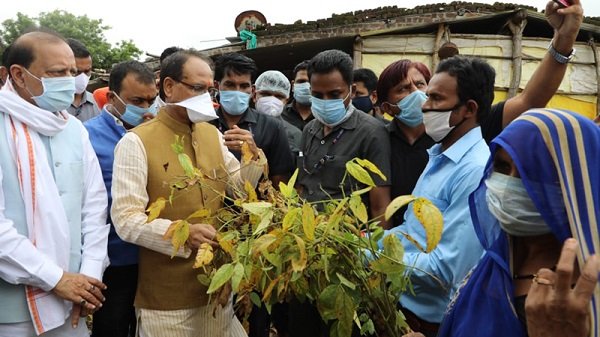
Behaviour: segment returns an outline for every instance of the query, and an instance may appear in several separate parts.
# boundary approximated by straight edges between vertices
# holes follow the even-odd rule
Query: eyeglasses
[[[182,80],[177,80],[173,79],[177,82],[182,84],[190,89],[196,93],[200,93],[202,94],[208,91],[212,98],[216,97],[218,93],[218,91],[216,88],[212,87],[207,88],[207,84],[191,84],[186,82]]]

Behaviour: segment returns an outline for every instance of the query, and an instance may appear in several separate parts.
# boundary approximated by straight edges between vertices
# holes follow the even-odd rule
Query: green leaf
[[[270,225],[274,214],[273,210],[268,210],[267,213],[262,216],[260,221],[255,230],[252,235],[257,235],[264,230]]]
[[[393,234],[391,234],[384,237],[383,242],[383,246],[385,255],[397,261],[403,261],[404,248],[401,243],[401,242],[397,236]]]
[[[215,273],[212,279],[208,291],[207,289],[207,294],[212,294],[220,288],[227,282],[232,278],[234,271],[234,265],[230,264],[225,264],[220,267]]]
[[[211,280],[209,276],[205,274],[198,274],[197,277],[198,282],[205,286],[209,286]]]
[[[235,263],[234,271],[232,277],[232,290],[237,293],[240,290],[238,289],[242,279],[244,276],[244,265],[241,263],[237,263],[236,265]]]
[[[158,217],[160,213],[166,206],[166,199],[162,197],[159,197],[156,201],[151,204],[146,211],[147,212],[149,213],[147,220],[148,223],[154,220]]]
[[[178,158],[179,162],[183,169],[187,177],[192,178],[194,177],[195,173],[194,167],[191,159],[188,155],[184,153],[180,153],[179,155],[178,153]]]
[[[260,216],[264,215],[265,214],[270,210],[271,210],[273,206],[270,202],[258,201],[260,202],[244,203],[242,204],[242,208],[247,211],[255,215]]]
[[[322,291],[318,298],[317,302],[317,306],[321,315],[322,319],[326,321],[337,318],[336,309],[336,300],[338,292],[340,292],[340,285],[329,285]]]
[[[356,289],[356,285],[352,282],[346,278],[341,274],[337,272],[336,273],[336,274],[340,281],[340,283],[349,288],[353,290],[355,290]]]
[[[416,217],[425,229],[427,245],[425,252],[429,253],[435,248],[441,239],[443,228],[443,216],[439,209],[430,201],[424,198],[418,198],[413,204],[413,209]]]
[[[313,241],[315,237],[316,220],[315,217],[314,210],[310,204],[305,203],[302,208],[302,223],[303,229],[305,236],[308,241]]]
[[[377,166],[368,160],[366,159],[355,158],[356,162],[363,167],[367,169],[373,173],[378,175],[382,180],[386,181],[387,179],[385,175],[381,172]]]
[[[352,195],[349,202],[349,206],[352,212],[356,217],[359,220],[364,223],[368,221],[368,216],[366,207],[362,201],[362,198],[358,195]]]
[[[262,306],[262,302],[259,296],[256,292],[251,292],[249,296],[252,303],[256,306],[260,308]]]
[[[415,196],[409,195],[402,195],[404,196],[399,196],[394,199],[387,207],[385,213],[385,219],[388,220],[391,218],[396,211],[409,203],[417,199]]]
[[[288,211],[283,220],[282,226],[282,230],[284,231],[288,231],[299,218],[300,214],[303,210],[300,208],[293,208],[289,210]]]
[[[171,144],[171,146],[173,150],[176,154],[180,154],[184,153],[183,141],[184,137],[179,138],[179,135],[175,135],[175,143]]]
[[[348,161],[346,164],[346,169],[349,174],[355,179],[360,182],[368,186],[375,186],[375,184],[373,180],[367,171],[362,167],[358,164],[352,161]]]

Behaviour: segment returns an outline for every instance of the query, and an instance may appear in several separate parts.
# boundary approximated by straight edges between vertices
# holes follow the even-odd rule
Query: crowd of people
[[[203,223],[191,223],[187,243],[177,251],[163,237],[170,225],[202,207],[217,212],[247,182],[256,187],[261,179],[270,179],[275,186],[288,180],[296,169],[298,194],[317,205],[364,187],[359,181],[345,177],[345,163],[354,158],[369,159],[388,179],[373,176],[376,186],[363,196],[371,218],[378,219],[388,235],[397,235],[404,247],[404,263],[410,267],[411,291],[401,295],[398,305],[412,331],[407,336],[551,336],[599,337],[600,291],[597,283],[599,271],[600,168],[600,124],[571,111],[544,108],[558,88],[575,52],[574,45],[584,15],[578,0],[566,9],[550,1],[544,13],[555,32],[548,51],[520,94],[493,105],[495,70],[483,59],[448,54],[433,71],[422,63],[404,59],[389,64],[378,77],[371,69],[355,69],[351,56],[339,50],[326,50],[295,66],[290,80],[280,70],[266,70],[259,75],[255,60],[236,52],[212,59],[193,49],[165,48],[157,74],[139,61],[126,61],[113,66],[107,87],[92,93],[86,90],[92,69],[92,56],[83,43],[46,31],[29,32],[18,37],[2,54],[0,102],[0,337],[59,336],[90,336],[85,318],[92,316],[92,337],[156,337],[237,336],[266,337],[274,331],[281,337],[328,337],[329,327],[313,304],[296,300],[274,307],[271,314],[255,306],[247,332],[234,313],[232,299],[223,307],[210,305],[206,287],[198,283],[193,254],[203,243],[218,247],[216,227]],[[426,235],[412,207],[403,208],[387,221],[382,217],[393,198],[408,194],[429,199],[441,212],[445,223],[440,243],[430,254],[421,253],[417,245],[425,245]],[[183,196],[150,221],[147,209],[152,201],[170,196],[169,180],[186,174],[171,143],[183,138],[179,152],[187,154],[195,166],[208,177],[200,188],[182,190]],[[250,163],[241,166],[242,147],[250,150]]]

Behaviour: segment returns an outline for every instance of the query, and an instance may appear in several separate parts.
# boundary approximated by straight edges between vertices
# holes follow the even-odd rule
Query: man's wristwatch
[[[575,56],[576,50],[577,49],[573,48],[570,54],[566,56],[558,52],[553,46],[553,41],[552,39],[548,47],[548,51],[551,56],[559,63],[561,64],[565,64],[567,63]]]

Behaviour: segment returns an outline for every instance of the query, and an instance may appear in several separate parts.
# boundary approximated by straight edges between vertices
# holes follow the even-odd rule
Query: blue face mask
[[[418,89],[407,96],[397,103],[398,108],[399,106],[400,112],[394,117],[396,118],[406,125],[410,127],[415,127],[419,125],[423,122],[423,113],[421,108],[423,104],[427,99],[427,95],[423,92]]]
[[[226,113],[237,116],[242,114],[248,109],[249,105],[250,94],[244,92],[236,91],[220,91],[219,93],[220,99],[219,99],[221,106]]]
[[[143,115],[149,113],[155,116],[158,110],[158,104],[155,99],[154,103],[147,108],[142,108],[132,104],[126,104],[115,92],[115,96],[125,105],[125,112],[120,114],[120,118],[126,123],[130,125],[135,127],[142,123],[144,119]]]
[[[361,96],[352,98],[352,103],[354,107],[363,112],[368,113],[373,109],[373,104],[369,95],[365,96]]]
[[[73,101],[75,92],[75,78],[70,76],[60,77],[52,77],[48,78],[44,77],[40,78],[32,74],[26,69],[26,68],[22,68],[33,77],[37,79],[42,83],[43,91],[41,95],[32,97],[38,107],[51,112],[58,112],[67,109]]]
[[[301,83],[295,83],[293,88],[294,92],[293,91],[294,98],[298,103],[302,105],[309,106],[311,105],[311,99],[312,99],[310,83],[308,82],[305,82]]]
[[[347,109],[343,102],[350,96],[351,90],[348,94],[344,99],[329,99],[327,100],[318,98],[313,96],[312,101],[311,109],[313,114],[317,120],[326,125],[330,127],[334,127],[343,122],[345,117],[347,113]]]

